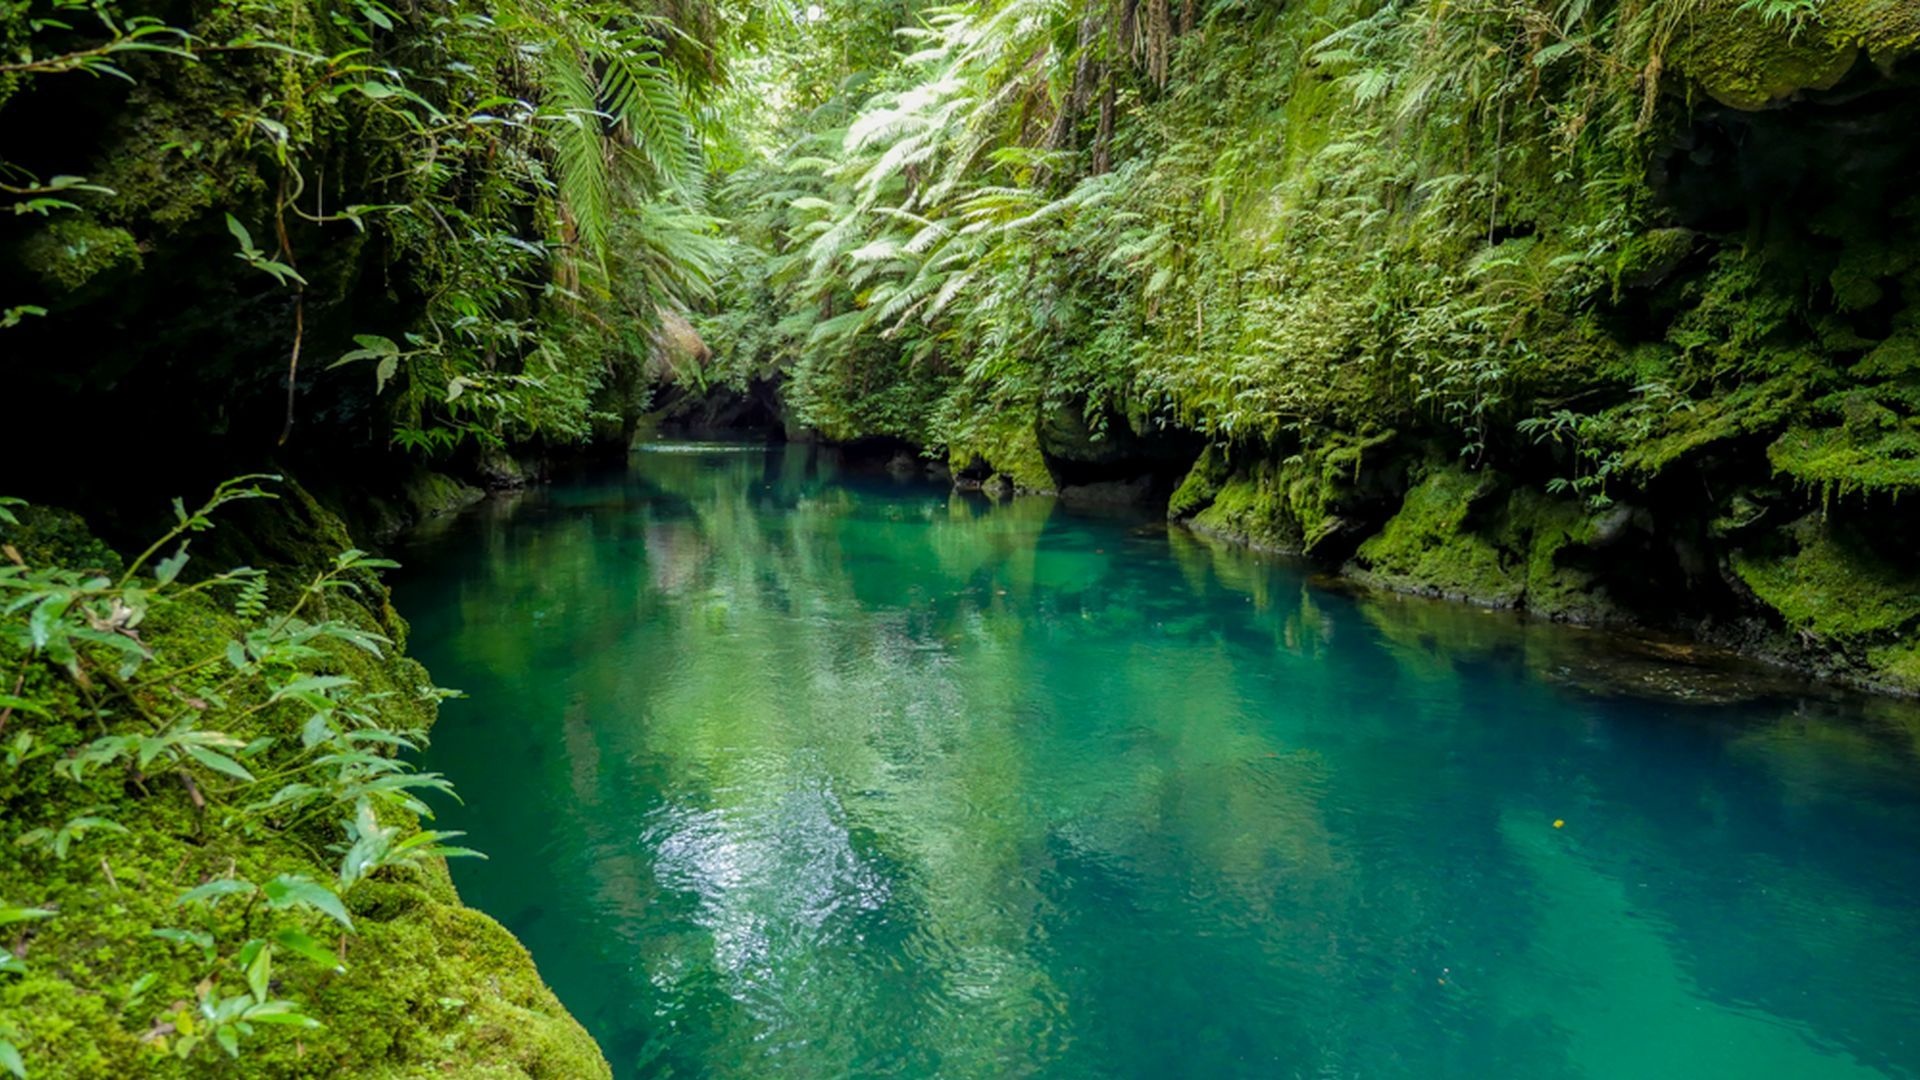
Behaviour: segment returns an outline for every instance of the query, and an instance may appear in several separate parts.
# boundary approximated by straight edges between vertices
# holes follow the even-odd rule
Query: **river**
[[[846,469],[823,450],[667,444],[638,451],[625,468],[485,505],[410,543],[398,591],[418,658],[469,698],[446,705],[424,765],[448,774],[465,798],[439,818],[491,858],[454,864],[463,897],[511,927],[623,1077],[1840,1077],[1920,1076],[1920,724],[1906,706],[1805,694],[1739,694],[1751,672],[1688,672],[1600,635],[1454,605],[1322,588],[1300,566],[1207,542],[1138,518],[1073,513],[1044,498],[992,499]]]

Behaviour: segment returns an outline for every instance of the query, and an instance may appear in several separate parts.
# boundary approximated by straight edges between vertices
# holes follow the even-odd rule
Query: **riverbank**
[[[1780,491],[1732,493],[1734,502],[1765,496],[1768,507],[1750,503],[1751,520],[1733,523],[1709,516],[1719,504],[1675,498],[1593,505],[1547,491],[1490,463],[1477,468],[1387,436],[1349,442],[1343,451],[1276,460],[1258,453],[1230,457],[1212,445],[1183,461],[1197,438],[1175,431],[1063,437],[1057,425],[1020,436],[1011,446],[941,454],[898,440],[859,440],[845,444],[852,453],[897,474],[917,473],[991,495],[1055,495],[1068,505],[1129,507],[1165,515],[1171,524],[1220,541],[1306,560],[1320,570],[1360,586],[1489,608],[1663,641],[1687,641],[1817,681],[1875,694],[1912,698],[1920,689],[1907,658],[1920,619],[1920,577],[1880,550],[1891,526],[1882,520],[1866,536],[1856,510]]]
[[[439,785],[395,756],[427,739],[444,694],[407,652],[408,626],[339,516],[297,484],[260,480],[262,494],[191,517],[194,547],[171,541],[139,566],[95,539],[73,513],[16,504],[1,510],[0,669],[15,676],[0,692],[6,760],[0,771],[0,805],[23,832],[0,848],[0,921],[11,924],[0,987],[0,1050],[33,1080],[115,1080],[127,1076],[363,1077],[409,1080],[448,1076],[526,1080],[611,1076],[600,1050],[544,984],[525,948],[495,920],[462,904],[445,867],[457,841],[435,831],[415,793]]]

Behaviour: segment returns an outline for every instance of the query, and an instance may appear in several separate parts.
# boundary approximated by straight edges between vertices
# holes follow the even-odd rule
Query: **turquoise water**
[[[463,896],[514,929],[622,1077],[1040,1076],[1061,1077],[1839,1077],[1920,1075],[1920,725],[1893,705],[1780,698],[1726,705],[1659,702],[1593,688],[1652,684],[1718,701],[1731,681],[1613,652],[1599,636],[1444,604],[1325,591],[1297,569],[1133,519],[1075,515],[1040,498],[1000,502],[843,470],[818,452],[676,447],[635,454],[629,470],[486,506],[412,546],[400,596],[417,656],[471,699],[448,704],[428,757],[467,797],[441,817],[492,857],[454,865]]]

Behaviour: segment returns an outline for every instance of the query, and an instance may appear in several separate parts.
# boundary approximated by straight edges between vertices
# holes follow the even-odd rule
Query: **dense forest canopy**
[[[148,942],[101,961],[0,962],[0,1071],[115,1076],[137,1061],[189,1073],[225,1050],[266,1076],[372,1066],[420,1076],[458,1010],[365,1044],[306,1025],[390,1008],[381,962],[327,982],[322,932],[362,929],[379,956],[422,955],[462,914],[408,790],[431,784],[390,757],[430,723],[434,693],[396,654],[405,632],[341,525],[384,531],[469,498],[467,483],[518,484],[533,460],[627,442],[664,424],[739,425],[917,455],[965,484],[1153,506],[1196,529],[1305,555],[1364,581],[1577,620],[1670,626],[1877,688],[1920,692],[1920,569],[1912,545],[1920,463],[1920,5],[1908,0],[854,0],[762,4],[714,0],[7,0],[0,16],[0,377],[5,377],[0,733],[10,750],[0,793],[37,828],[6,851],[8,881],[53,874],[47,898],[0,894],[0,923],[88,920],[97,939]],[[85,839],[124,830],[116,805],[170,823],[128,863],[187,892],[80,911],[99,874]],[[567,1068],[585,1036],[551,1017],[456,1058]],[[299,476],[221,488],[220,555],[257,568],[215,575],[180,542],[212,523],[167,501],[254,471]],[[273,951],[310,963],[275,997],[265,966]],[[253,1024],[297,1027],[296,1052]],[[297,751],[271,738],[287,722],[306,732]],[[522,1005],[554,1011],[534,979]]]

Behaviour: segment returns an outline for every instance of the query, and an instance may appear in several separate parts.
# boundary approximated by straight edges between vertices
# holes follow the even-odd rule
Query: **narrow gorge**
[[[1915,0],[967,0],[16,0],[0,18],[0,566],[0,1076],[317,1076],[1914,1075],[1920,768],[1920,3]]]

